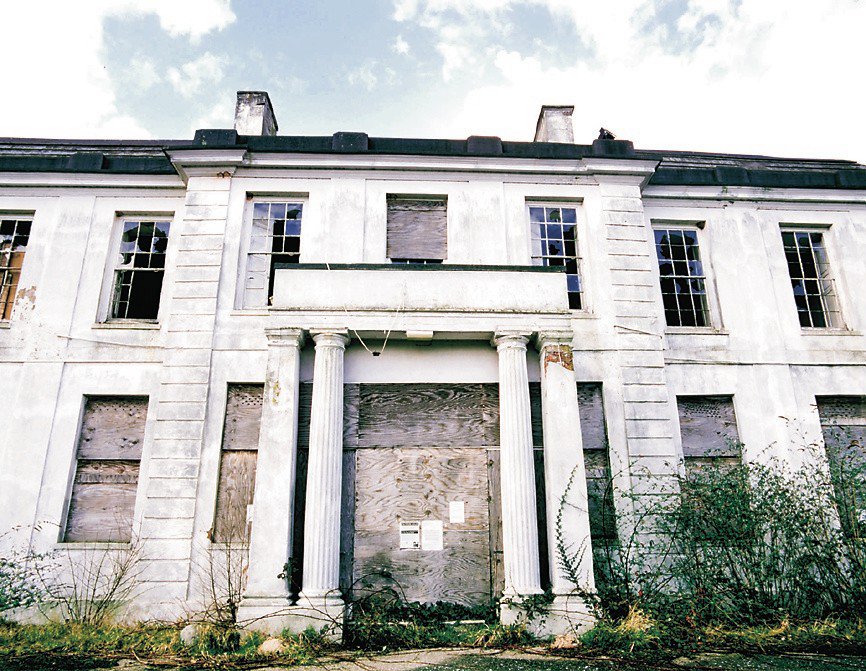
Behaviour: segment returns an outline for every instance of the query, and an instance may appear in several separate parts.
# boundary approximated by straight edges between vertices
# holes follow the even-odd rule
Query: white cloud
[[[208,85],[218,84],[223,78],[224,74],[223,69],[227,61],[225,57],[216,56],[210,52],[206,52],[194,60],[185,63],[179,68],[169,68],[166,75],[168,80],[177,92],[187,98],[191,98],[202,91]]]
[[[128,86],[133,87],[140,92],[146,91],[162,81],[162,77],[158,73],[156,66],[152,60],[138,56],[132,59],[120,75],[120,79]]]
[[[408,42],[401,36],[403,35],[398,35],[394,42],[392,46],[392,50],[396,53],[402,55],[408,55],[410,51],[410,46]]]
[[[375,89],[379,81],[375,71],[377,64],[377,60],[367,60],[358,67],[347,74],[347,80],[349,84],[355,86],[359,85],[363,86],[369,91]]]
[[[162,28],[172,35],[196,40],[208,32],[224,28],[235,19],[228,0],[155,0],[145,3],[128,0],[89,0],[85,2],[68,2],[64,0],[33,0],[4,7],[4,25],[8,28],[0,41],[0,89],[12,93],[19,104],[10,104],[11,95],[0,109],[0,136],[63,137],[148,137],[151,133],[131,116],[122,112],[102,59],[104,44],[103,22],[110,17],[130,18],[156,14]]]
[[[862,26],[866,24],[866,3],[855,0],[817,0],[788,11],[764,0],[688,0],[685,12],[666,25],[647,24],[657,6],[645,0],[623,0],[611,4],[576,0],[396,0],[395,15],[429,30],[436,39],[445,79],[461,68],[494,71],[498,76],[466,93],[457,117],[439,122],[438,135],[463,136],[473,133],[495,133],[515,139],[529,139],[540,104],[573,102],[576,141],[591,142],[601,124],[641,147],[866,159],[866,135],[862,131],[862,102],[854,64],[859,63]],[[546,7],[556,21],[569,22],[593,56],[567,64],[553,64],[539,54],[517,50],[501,37],[506,11],[523,6]]]

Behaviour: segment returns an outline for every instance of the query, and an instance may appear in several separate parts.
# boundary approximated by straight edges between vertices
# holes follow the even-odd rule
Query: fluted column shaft
[[[498,349],[499,365],[501,502],[506,597],[541,593],[537,527],[537,517],[529,389],[526,358],[528,334],[516,333],[501,333],[492,340]]]
[[[593,561],[590,533],[588,503],[577,388],[574,372],[570,333],[542,334],[538,338],[538,348],[540,353],[541,385],[548,547],[551,583],[554,595],[570,595],[578,587],[591,592],[594,588]],[[563,571],[560,558],[563,551],[570,556],[579,576],[569,576]],[[572,582],[571,577],[578,577],[579,585]]]
[[[303,343],[303,331],[295,329],[276,329],[268,331],[268,358],[259,438],[247,585],[244,595],[244,601],[260,599],[287,599],[289,595],[287,580],[278,577],[292,553],[293,507],[296,477],[300,347]]]
[[[309,456],[307,478],[302,597],[301,602],[318,603],[339,601],[339,567],[342,470],[344,351],[349,339],[345,333],[332,331],[310,332],[315,344],[312,406],[309,433]]]

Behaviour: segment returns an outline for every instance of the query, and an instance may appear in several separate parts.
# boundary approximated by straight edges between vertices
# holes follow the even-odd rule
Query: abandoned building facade
[[[553,590],[549,632],[589,623],[586,608],[557,560],[557,535],[574,549],[615,541],[627,497],[603,497],[604,490],[649,492],[671,474],[741,459],[795,460],[803,443],[822,444],[831,427],[866,428],[866,168],[853,162],[638,150],[630,142],[606,137],[585,145],[574,143],[570,107],[543,107],[533,141],[397,139],[345,132],[326,137],[281,136],[266,93],[240,92],[234,130],[199,130],[192,141],[0,140],[0,377],[3,381],[0,465],[0,543],[25,543],[38,552],[118,552],[134,543],[141,555],[132,617],[170,619],[195,608],[207,555],[232,549],[245,557],[239,619],[271,628],[302,628],[335,617],[358,591],[394,586],[411,602],[503,603],[503,619],[513,618],[521,597]],[[592,551],[580,553],[581,588],[593,588]]]

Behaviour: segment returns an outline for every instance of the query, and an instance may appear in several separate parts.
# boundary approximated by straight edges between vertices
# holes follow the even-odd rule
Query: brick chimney
[[[535,142],[574,143],[574,134],[572,122],[572,116],[575,106],[559,106],[543,105],[540,111],[537,123],[534,140]]]
[[[239,135],[264,136],[271,136],[276,135],[278,128],[277,122],[268,93],[264,91],[239,91],[237,94],[234,127]]]

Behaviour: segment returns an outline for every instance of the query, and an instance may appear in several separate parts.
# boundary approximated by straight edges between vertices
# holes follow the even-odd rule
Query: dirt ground
[[[854,657],[799,654],[749,656],[738,654],[705,654],[690,658],[681,658],[668,662],[641,662],[554,656],[545,650],[505,651],[446,649],[430,649],[351,658],[324,658],[316,665],[291,667],[296,671],[641,671],[684,671],[688,670],[723,671],[866,671],[866,657]],[[167,671],[173,667],[164,664],[148,665],[132,660],[111,661],[62,658],[0,661],[2,671],[30,671],[34,669],[103,669],[121,671]],[[283,667],[241,662],[237,665],[220,666],[219,668],[265,671],[277,671]],[[212,668],[187,665],[175,668],[190,671],[196,668]]]

